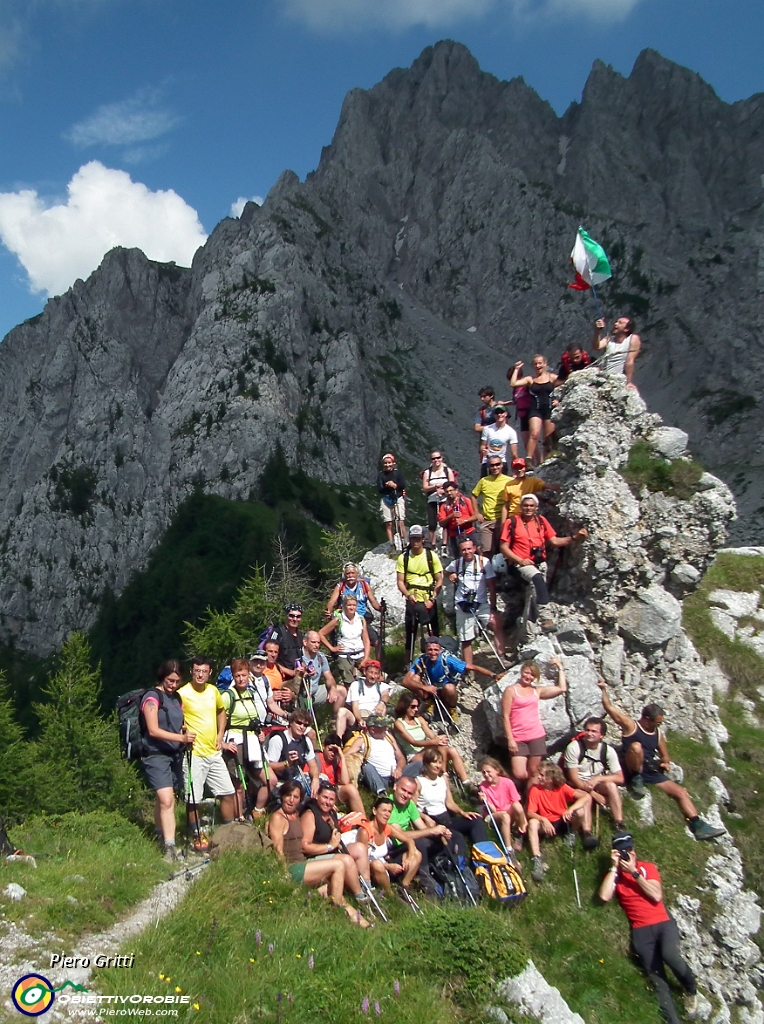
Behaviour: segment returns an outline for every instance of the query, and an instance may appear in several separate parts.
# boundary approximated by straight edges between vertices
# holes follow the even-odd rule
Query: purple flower
[[[268,945],[268,952],[269,954],[273,954],[274,950],[274,946],[272,943]]]
[[[291,1008],[293,1001],[294,997],[292,993],[291,992],[287,994],[287,999]]]
[[[310,970],[314,970],[314,957],[311,953],[308,959],[308,966]]]
[[[375,1013],[377,1016],[381,1016],[381,1010],[380,1005],[378,1001],[374,1001],[374,1009]]]
[[[397,996],[401,995],[400,994],[400,984],[399,980],[396,979],[394,982],[394,994]]]
[[[368,1014],[369,1008],[369,997],[364,997],[361,1008],[363,1014]]]
[[[261,930],[257,929],[255,937],[256,946],[259,948],[262,943],[262,935]]]
[[[283,999],[283,994],[282,992],[278,992],[276,997],[278,1002],[280,1003]]]

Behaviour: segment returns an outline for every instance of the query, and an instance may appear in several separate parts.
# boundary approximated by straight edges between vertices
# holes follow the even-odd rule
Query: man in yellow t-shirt
[[[535,476],[527,476],[527,467],[524,458],[512,459],[511,468],[512,477],[505,488],[501,513],[501,524],[505,522],[508,517],[519,515],[522,498],[528,494],[537,494],[544,490],[556,492],[560,490],[560,485],[548,483]]]
[[[405,621],[406,650],[410,652],[419,626],[423,626],[427,635],[439,635],[438,622],[438,613],[436,599],[443,585],[443,567],[435,551],[424,551],[424,528],[420,525],[412,525],[409,531],[409,549],[399,556],[396,563],[397,587],[406,600]]]
[[[502,503],[505,489],[512,479],[503,473],[503,464],[500,455],[490,455],[488,459],[488,475],[480,479],[472,492],[473,511],[478,517],[476,522],[480,533],[480,543],[483,554],[490,558],[498,549]],[[482,512],[478,503],[482,498]]]
[[[223,824],[230,823],[234,815],[234,789],[222,755],[223,749],[236,753],[236,744],[224,744],[223,739],[227,724],[227,716],[220,692],[214,684],[209,683],[211,664],[207,658],[195,657],[191,665],[192,679],[176,692],[182,701],[186,727],[197,735],[190,754],[184,761],[184,781],[187,798],[187,814],[189,830],[195,832],[194,850],[201,851],[207,847],[198,830],[198,805],[206,785],[213,797],[220,797],[220,810]]]

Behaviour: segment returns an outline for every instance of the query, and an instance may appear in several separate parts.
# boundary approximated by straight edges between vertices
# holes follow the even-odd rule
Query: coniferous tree
[[[25,740],[22,730],[15,718],[13,705],[7,693],[4,674],[0,672],[0,817],[10,824],[20,820],[36,809],[36,795],[34,781],[35,744]]]
[[[73,633],[65,643],[57,660],[57,671],[43,689],[46,702],[33,705],[42,727],[38,742],[39,802],[43,809],[51,813],[102,809],[128,811],[137,805],[141,788],[135,768],[121,759],[116,719],[105,720],[100,713],[101,669],[91,669],[89,643],[81,633]]]

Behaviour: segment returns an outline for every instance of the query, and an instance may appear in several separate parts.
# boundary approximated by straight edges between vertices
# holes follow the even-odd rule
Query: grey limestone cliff
[[[0,632],[27,649],[47,653],[73,628],[90,626],[106,585],[119,592],[135,569],[143,566],[178,504],[195,486],[230,498],[248,498],[269,455],[279,443],[290,462],[331,482],[371,482],[383,444],[419,461],[434,440],[470,482],[476,467],[471,421],[478,386],[489,381],[501,386],[508,364],[541,348],[554,360],[569,340],[588,338],[592,316],[589,298],[567,291],[569,249],[580,220],[609,249],[616,275],[602,293],[609,312],[635,312],[645,344],[636,379],[644,396],[669,424],[687,429],[699,458],[722,472],[743,501],[740,537],[761,539],[750,513],[760,504],[761,440],[756,413],[761,403],[761,174],[764,164],[762,97],[727,106],[697,76],[647,50],[628,79],[596,63],[580,102],[560,117],[520,79],[503,83],[484,73],[463,45],[445,41],[424,51],[410,69],[393,71],[373,89],[348,94],[334,139],[305,183],[285,171],[261,207],[248,203],[240,218],[221,221],[189,269],[154,264],[137,251],[113,250],[90,279],[49,302],[43,314],[11,332],[0,347]]]

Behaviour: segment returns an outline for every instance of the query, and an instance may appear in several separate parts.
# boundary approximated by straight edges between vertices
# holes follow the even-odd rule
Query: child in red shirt
[[[573,789],[567,785],[561,767],[546,760],[539,769],[539,784],[531,787],[528,794],[528,838],[532,856],[532,878],[537,882],[542,881],[547,868],[541,856],[540,847],[540,837],[553,838],[557,835],[567,834],[575,830],[581,830],[584,849],[591,850],[598,846],[598,841],[591,833],[591,811],[592,799],[589,793]]]

